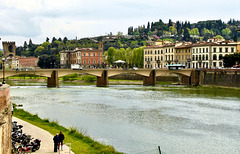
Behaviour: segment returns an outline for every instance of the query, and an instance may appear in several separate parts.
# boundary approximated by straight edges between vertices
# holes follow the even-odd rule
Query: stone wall
[[[238,69],[215,69],[213,70],[202,70],[200,74],[200,84],[203,85],[211,85],[218,86],[235,87],[240,87],[240,70]]]
[[[11,139],[12,121],[12,109],[10,99],[10,89],[9,85],[5,84],[0,86],[0,153],[3,154],[11,154],[12,145],[11,142],[12,142]]]

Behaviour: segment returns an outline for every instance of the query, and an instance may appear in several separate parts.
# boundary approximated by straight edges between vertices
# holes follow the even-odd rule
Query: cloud
[[[58,37],[62,37],[67,36],[69,39],[77,37],[87,37],[101,35],[111,32],[115,34],[119,31],[126,33],[129,26],[137,27],[137,26],[157,21],[161,18],[164,22],[168,22],[168,19],[184,21],[186,20],[191,21],[191,23],[202,20],[219,19],[226,21],[233,17],[238,20],[240,12],[239,7],[240,1],[232,0],[194,0],[196,1],[188,0],[170,0],[166,1],[160,0],[91,0],[40,0],[0,0],[0,36],[2,40],[12,38],[12,40],[16,40],[21,46],[24,39],[28,41],[30,38],[37,43],[42,43],[47,37],[52,38],[53,36]]]

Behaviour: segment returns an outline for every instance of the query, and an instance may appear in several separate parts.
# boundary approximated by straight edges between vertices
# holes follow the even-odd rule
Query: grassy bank
[[[67,143],[71,143],[72,151],[76,153],[76,154],[85,153],[103,153],[105,154],[120,153],[115,151],[115,149],[111,146],[105,145],[100,143],[93,140],[88,136],[85,136],[79,131],[75,128],[66,128],[62,126],[61,126],[55,121],[51,122],[47,119],[42,119],[37,116],[39,115],[32,115],[31,113],[27,112],[22,109],[17,109],[15,105],[14,106],[14,111],[13,116],[28,122],[45,130],[49,132],[53,135],[54,135],[60,131],[62,131],[65,136],[65,138],[64,142]]]

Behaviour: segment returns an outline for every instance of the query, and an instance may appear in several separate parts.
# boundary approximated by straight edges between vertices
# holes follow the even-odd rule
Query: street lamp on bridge
[[[3,75],[3,79],[2,84],[5,84],[5,64],[4,66],[5,61],[5,57],[2,57],[2,63]]]

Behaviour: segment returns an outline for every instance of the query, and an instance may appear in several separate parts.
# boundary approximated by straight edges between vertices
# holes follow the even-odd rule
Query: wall
[[[11,139],[12,121],[12,111],[10,99],[10,86],[5,84],[0,86],[0,153],[3,154],[11,154],[12,145],[11,143]]]
[[[200,84],[203,85],[211,85],[218,86],[235,87],[240,87],[240,69],[221,69],[215,69],[213,70],[201,71],[200,76]]]

